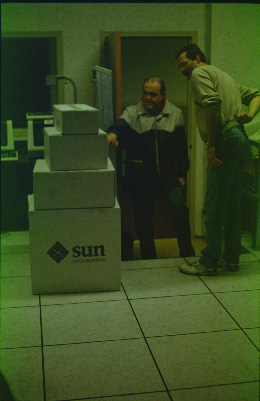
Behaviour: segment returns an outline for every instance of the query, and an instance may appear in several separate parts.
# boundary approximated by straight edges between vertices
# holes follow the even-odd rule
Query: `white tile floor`
[[[103,401],[259,401],[259,330],[260,252],[255,250],[241,256],[241,267],[239,272],[229,273],[222,271],[215,277],[193,277],[180,274],[178,267],[185,260],[176,258],[147,261],[122,262],[122,290],[117,292],[85,294],[69,294],[36,296],[31,294],[28,232],[2,233],[1,306],[1,370],[8,382],[16,401],[74,401],[78,400]]]

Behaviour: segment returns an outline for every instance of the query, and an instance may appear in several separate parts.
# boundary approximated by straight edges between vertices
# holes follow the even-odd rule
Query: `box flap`
[[[45,131],[47,135],[50,136],[62,136],[62,134],[54,127],[47,127],[45,128],[44,129],[44,133]]]
[[[71,112],[76,111],[98,111],[98,109],[92,107],[85,104],[64,104],[62,105],[54,105],[53,108],[62,112],[69,111]]]

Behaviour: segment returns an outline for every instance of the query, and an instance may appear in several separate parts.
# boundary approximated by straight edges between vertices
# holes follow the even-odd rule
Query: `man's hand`
[[[117,137],[118,136],[114,133],[109,133],[108,132],[107,137],[108,144],[112,144],[116,147],[118,147],[119,143]]]
[[[238,113],[235,115],[236,121],[240,124],[245,124],[251,122],[260,109],[260,96],[255,96],[250,102],[248,106],[248,112],[242,112]]]
[[[182,188],[186,186],[186,182],[184,178],[178,178],[178,180],[180,183]]]
[[[222,163],[222,161],[216,158],[215,151],[215,146],[212,146],[207,149],[207,157],[208,165],[214,167],[220,166]]]
[[[251,122],[253,119],[253,117],[248,113],[244,112],[240,112],[235,115],[236,120],[240,125],[243,124]]]
[[[186,190],[186,182],[184,178],[178,178],[178,180],[180,183],[182,192],[185,194]]]

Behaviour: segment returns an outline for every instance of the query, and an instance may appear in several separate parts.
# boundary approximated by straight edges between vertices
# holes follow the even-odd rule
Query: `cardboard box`
[[[63,104],[65,105],[54,105],[54,126],[60,133],[65,134],[73,135],[74,134],[78,135],[81,134],[94,134],[99,132],[99,126],[98,109],[92,107],[84,104],[79,104],[69,105]]]
[[[35,209],[55,209],[78,208],[109,208],[114,207],[115,185],[115,171],[111,161],[108,159],[108,169],[65,171],[51,171],[46,163],[45,159],[38,159],[33,170],[33,188]]]
[[[63,210],[35,210],[33,195],[29,195],[29,229],[31,268],[32,290],[33,294],[64,293],[106,291],[113,291],[120,290],[121,280],[121,234],[120,209],[117,200],[114,208],[73,209]]]
[[[50,170],[60,170],[58,171],[69,170],[104,169],[108,167],[108,155],[107,134],[103,131],[99,129],[99,134],[77,135],[63,135],[53,127],[44,129],[44,156]]]

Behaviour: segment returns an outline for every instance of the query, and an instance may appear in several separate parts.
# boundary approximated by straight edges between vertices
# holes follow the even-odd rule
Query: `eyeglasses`
[[[143,91],[144,96],[148,96],[148,95],[152,98],[154,98],[158,96],[160,96],[162,95],[154,92],[151,92]]]

